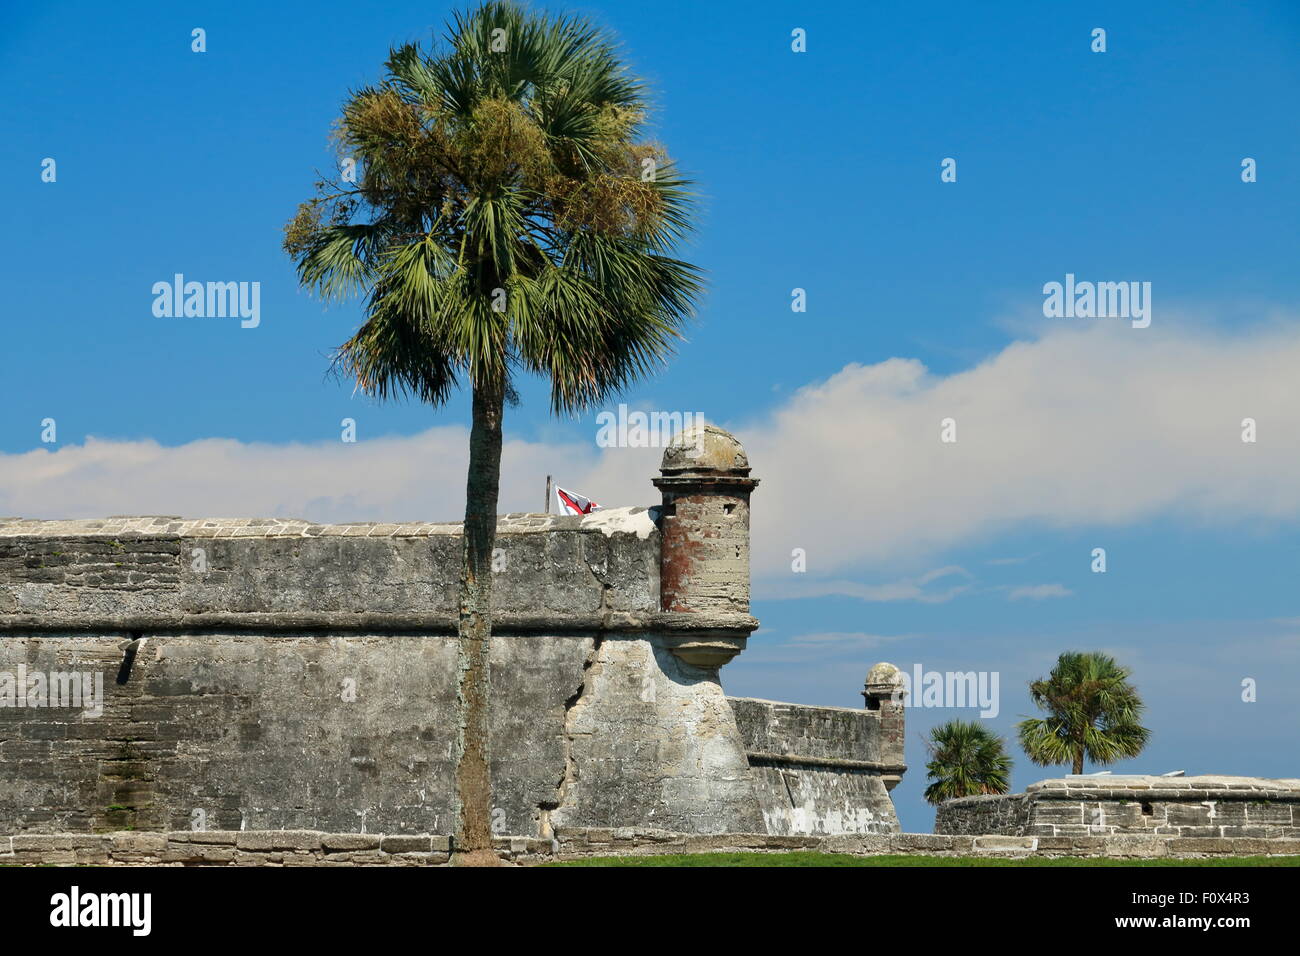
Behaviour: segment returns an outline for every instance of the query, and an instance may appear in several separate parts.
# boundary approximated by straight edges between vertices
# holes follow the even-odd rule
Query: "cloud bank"
[[[849,570],[897,569],[901,581],[858,595],[868,600],[939,598],[964,582],[950,567],[926,577],[924,561],[1012,530],[1124,525],[1169,516],[1192,522],[1245,526],[1300,518],[1300,410],[1296,381],[1300,360],[1300,322],[1285,322],[1226,335],[1165,320],[1140,331],[1111,323],[1067,324],[1009,346],[969,370],[936,376],[913,358],[849,365],[751,421],[723,422],[738,433],[762,482],[754,498],[754,573],[788,578],[792,548],[807,551],[807,586],[826,588]],[[34,517],[80,517],[130,513],[229,516],[295,516],[321,521],[458,519],[463,509],[467,429],[450,425],[407,437],[313,444],[262,444],[210,438],[168,448],[149,441],[87,440],[86,444],[0,455],[0,514]],[[501,510],[540,510],[546,473],[607,505],[652,504],[659,449],[597,449],[593,435],[568,445],[508,440],[503,455]],[[955,421],[956,442],[940,442],[942,420]],[[1257,442],[1241,441],[1245,418],[1256,422]],[[1040,600],[1060,593],[1029,589],[1015,597]]]

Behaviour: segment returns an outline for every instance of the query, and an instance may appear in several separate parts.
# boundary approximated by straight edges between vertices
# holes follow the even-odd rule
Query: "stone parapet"
[[[1117,775],[1080,775],[1041,781],[1027,787],[1025,793],[966,797],[943,802],[936,812],[936,832],[947,834],[994,833],[1023,836],[1060,837],[1116,835],[1150,835],[1154,837],[1280,839],[1300,839],[1300,780],[1255,778],[1210,775],[1188,776]]]
[[[5,630],[78,631],[199,627],[421,628],[455,632],[462,544],[460,525],[394,524],[323,525],[276,519],[211,519],[123,518],[98,521],[0,521],[0,628]],[[528,628],[566,628],[571,620],[587,630],[608,624],[629,629],[654,627],[651,616],[659,613],[659,535],[647,508],[627,508],[581,517],[506,515],[499,520],[494,601],[504,630],[512,621]]]
[[[893,833],[900,827],[887,789],[905,770],[900,753],[895,751],[879,710],[805,706],[750,698],[729,698],[757,787],[767,832],[782,834]]]

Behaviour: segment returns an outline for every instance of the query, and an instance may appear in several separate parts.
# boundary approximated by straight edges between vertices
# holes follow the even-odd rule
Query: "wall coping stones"
[[[453,613],[350,612],[342,611],[228,612],[192,613],[156,611],[141,614],[87,613],[0,614],[0,631],[28,633],[91,631],[140,631],[152,634],[212,630],[260,633],[276,631],[414,632],[424,634],[455,636],[458,632],[458,616]],[[531,614],[493,611],[493,634],[547,634],[576,632],[717,634],[728,637],[746,637],[760,624],[752,615],[720,612],[620,611],[607,609],[595,612],[556,612]]]
[[[950,798],[944,801],[944,805],[973,805],[986,802],[997,802],[1012,798],[1022,798],[1027,795],[1023,793],[989,794],[982,794],[963,797]]]
[[[1198,858],[1253,855],[1284,856],[1300,855],[1300,839],[1198,838],[1129,835],[1054,837],[1021,837],[1001,835],[879,834],[843,834],[831,836],[779,836],[755,833],[689,834],[643,828],[559,828],[552,839],[512,836],[495,837],[494,848],[502,859],[522,865],[594,856],[727,852],[782,852],[806,850],[857,855],[908,855],[1018,857]],[[90,862],[126,865],[305,865],[435,865],[448,863],[452,838],[445,835],[391,835],[282,830],[278,831],[226,831],[149,833],[134,831],[97,834],[0,835],[0,859],[15,865],[81,864]]]
[[[1146,775],[1108,775],[1104,776],[1073,776],[1042,781],[1029,785],[1020,793],[974,795],[945,801],[945,805],[968,806],[1017,798],[1070,801],[1087,800],[1130,800],[1147,801],[1168,800],[1194,802],[1207,800],[1300,801],[1300,779],[1284,778],[1260,778],[1207,775],[1178,778]]]
[[[1167,799],[1185,801],[1227,799],[1300,801],[1300,779],[1288,778],[1276,779],[1218,775],[1203,775],[1178,777],[1108,774],[1104,775],[1076,775],[1040,781],[1026,787],[1024,794],[1040,800],[1067,800],[1090,799],[1121,800],[1156,800]],[[963,800],[972,800],[981,798],[959,798]]]
[[[322,847],[327,851],[379,850],[381,843],[380,835],[360,834],[325,834],[322,838]]]
[[[317,523],[295,518],[184,518],[176,516],[114,516],[100,519],[58,519],[0,518],[0,538],[35,537],[145,537],[149,538],[316,537],[420,537],[462,534],[462,524],[458,522],[363,522],[336,524]],[[533,534],[564,530],[597,531],[608,536],[617,533],[632,533],[644,540],[655,527],[651,509],[644,507],[601,509],[586,516],[550,515],[535,513],[514,513],[498,516],[497,534]]]
[[[818,711],[848,713],[858,715],[865,713],[862,708],[819,705],[812,705],[770,700],[762,698],[734,696],[728,695],[730,700],[750,701],[775,707],[794,708],[803,711]]]

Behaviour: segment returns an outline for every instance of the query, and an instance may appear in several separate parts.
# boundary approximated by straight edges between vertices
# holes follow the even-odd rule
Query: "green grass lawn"
[[[646,855],[642,856],[596,857],[543,865],[589,867],[604,866],[627,867],[946,867],[1132,867],[1236,867],[1241,866],[1300,867],[1300,856],[1278,856],[1222,857],[1203,859],[1172,859],[1056,858],[948,857],[913,855],[858,856],[807,851]]]

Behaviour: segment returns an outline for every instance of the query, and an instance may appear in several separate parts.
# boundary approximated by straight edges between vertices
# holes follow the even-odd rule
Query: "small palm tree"
[[[1021,745],[1031,760],[1041,766],[1071,763],[1074,775],[1083,773],[1085,757],[1101,766],[1138,755],[1148,742],[1150,731],[1138,722],[1145,707],[1136,690],[1129,682],[1131,671],[1104,653],[1064,652],[1047,679],[1030,683],[1030,695],[1036,706],[1048,712],[1049,717],[1025,719],[1018,726]]]
[[[463,382],[473,393],[459,614],[458,713],[455,792],[457,862],[495,862],[491,848],[488,719],[492,573],[505,404],[516,400],[515,380],[522,373],[549,378],[553,411],[568,414],[595,407],[667,360],[700,290],[699,270],[670,254],[692,225],[692,198],[660,146],[641,138],[647,106],[643,85],[627,73],[608,37],[584,19],[531,13],[510,2],[490,2],[453,19],[443,45],[429,53],[412,44],[391,51],[382,83],[355,91],[345,102],[336,132],[342,156],[356,164],[341,163],[339,181],[323,182],[286,227],[285,248],[296,261],[301,285],[330,298],[366,293],[364,322],[336,353],[335,367],[377,398],[412,396],[437,407]]]
[[[947,799],[983,794],[999,794],[1008,792],[1012,760],[1006,753],[1003,739],[977,721],[951,720],[932,729],[926,746],[931,758],[927,765],[927,777],[931,782],[923,794],[928,803],[937,805]]]

